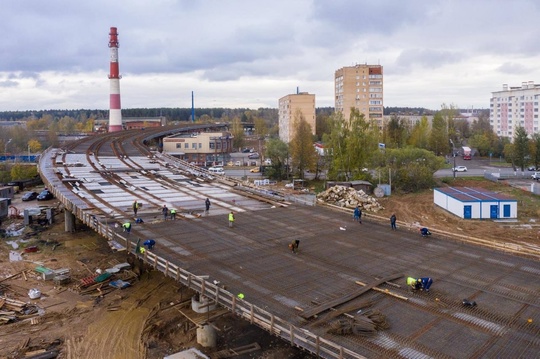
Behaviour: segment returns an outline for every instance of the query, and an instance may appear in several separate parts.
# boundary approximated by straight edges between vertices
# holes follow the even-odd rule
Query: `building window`
[[[176,143],[176,149],[181,149],[182,148],[182,144],[180,143]]]
[[[209,148],[211,149],[215,149],[215,143],[214,142],[210,142],[209,144]]]
[[[192,143],[192,149],[197,149],[197,143]]]

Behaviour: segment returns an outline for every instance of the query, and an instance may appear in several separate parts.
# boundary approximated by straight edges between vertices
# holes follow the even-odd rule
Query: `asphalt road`
[[[500,161],[499,159],[495,160],[483,159],[464,160],[460,157],[456,157],[455,166],[467,166],[467,172],[455,172],[456,178],[463,177],[473,177],[484,176],[485,173],[499,173],[502,175],[515,177],[517,179],[530,179],[532,172],[526,170],[523,172],[519,171],[515,171],[510,167],[504,167],[496,166]],[[446,168],[435,172],[434,177],[440,178],[445,177],[450,177],[454,176],[451,168]],[[454,167],[454,164],[452,160],[452,167]]]

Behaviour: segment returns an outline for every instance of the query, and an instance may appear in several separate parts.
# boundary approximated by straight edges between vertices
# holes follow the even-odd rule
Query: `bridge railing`
[[[145,251],[144,254],[136,253],[137,245],[130,239],[118,233],[107,219],[97,217],[84,206],[79,206],[68,199],[56,185],[54,179],[47,176],[58,176],[54,171],[46,171],[46,165],[42,168],[41,163],[38,167],[44,183],[55,196],[64,206],[65,210],[70,211],[85,224],[107,240],[115,243],[117,249],[124,249],[130,253],[141,258],[150,266],[187,287],[192,289],[238,316],[282,339],[313,354],[323,358],[356,359],[366,359],[362,355],[315,334],[305,329],[300,328],[281,318],[237,296],[223,288],[208,281],[149,251]],[[49,156],[42,156],[43,160]]]

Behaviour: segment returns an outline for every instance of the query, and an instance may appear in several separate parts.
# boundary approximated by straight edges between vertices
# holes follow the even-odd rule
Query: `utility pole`
[[[449,139],[450,142],[452,146],[453,165],[453,170],[452,168],[453,173],[453,177],[455,180],[456,176],[456,169],[455,171],[456,165],[456,158],[454,142],[453,143],[452,139]]]

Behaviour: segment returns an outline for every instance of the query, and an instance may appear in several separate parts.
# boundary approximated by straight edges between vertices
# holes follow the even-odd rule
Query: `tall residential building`
[[[515,133],[515,128],[519,126],[523,127],[529,136],[535,133],[539,133],[539,122],[538,118],[539,112],[540,84],[534,84],[534,80],[527,82],[522,82],[521,87],[510,87],[506,84],[503,84],[503,91],[492,92],[492,97],[490,100],[490,123],[494,131],[498,136],[505,137],[512,139]]]
[[[348,67],[343,67],[335,72],[335,112],[341,112],[346,120],[350,119],[351,108],[355,108],[364,115],[366,119],[379,119],[383,117],[383,67],[380,65],[369,65],[365,64]]]
[[[294,125],[296,113],[301,113],[308,124],[310,125],[313,135],[315,135],[316,126],[315,95],[304,92],[297,92],[299,93],[287,95],[279,99],[279,138],[286,143],[288,143],[295,137],[295,129]]]

